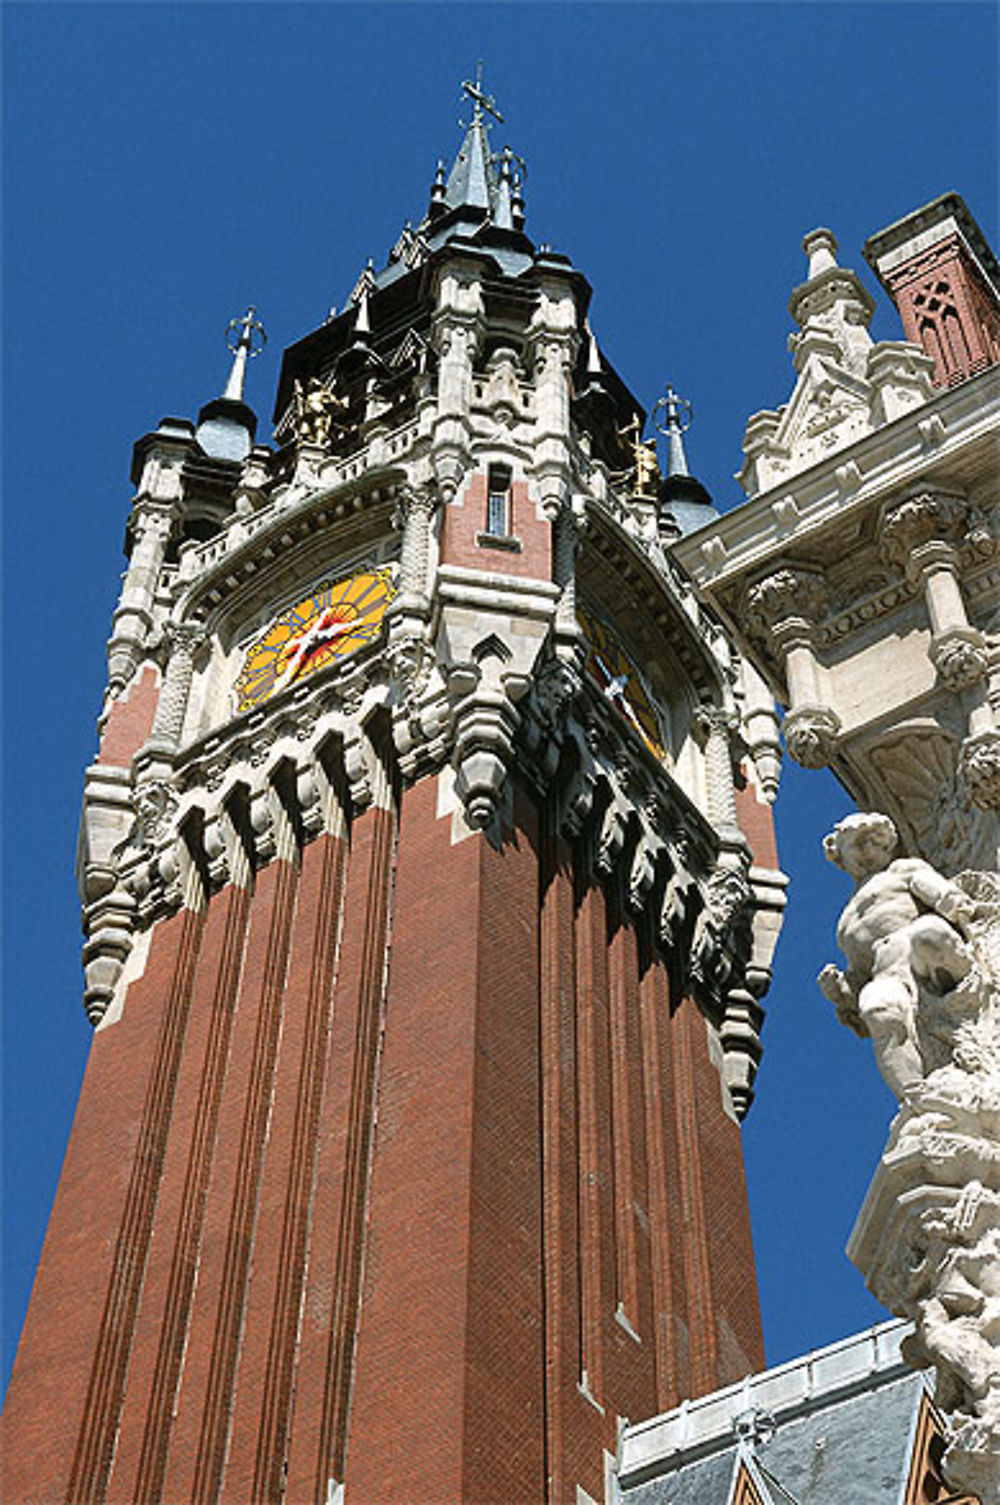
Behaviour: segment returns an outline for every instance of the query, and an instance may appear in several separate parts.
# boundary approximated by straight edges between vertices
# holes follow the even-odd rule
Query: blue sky
[[[4,7],[5,305],[5,980],[3,1014],[3,1375],[16,1344],[90,1040],[80,1003],[79,934],[73,863],[83,767],[92,759],[104,673],[103,652],[119,582],[131,443],[166,414],[193,415],[226,379],[225,323],[254,302],[271,338],[247,392],[267,427],[280,350],[344,302],[369,254],[380,265],[405,219],[421,217],[437,159],[459,144],[459,83],[485,58],[485,80],[507,117],[496,138],[528,158],[528,233],[569,253],[594,286],[592,325],[611,359],[647,406],[670,380],[695,406],[688,458],[724,509],[737,503],[741,432],[748,414],[783,401],[790,389],[788,293],[806,272],[800,237],[819,223],[838,234],[842,262],[866,274],[860,250],[866,236],[949,188],[960,191],[992,240],[997,230],[995,8],[973,3],[747,4],[9,4]],[[823,863],[818,839],[850,803],[830,778],[789,769],[778,806],[779,842],[793,885],[746,1144],[768,1357],[775,1363],[880,1319],[842,1251],[893,1110],[865,1048],[836,1023],[812,979],[834,952],[833,929],[847,880]],[[880,294],[875,335],[898,338],[896,316]]]

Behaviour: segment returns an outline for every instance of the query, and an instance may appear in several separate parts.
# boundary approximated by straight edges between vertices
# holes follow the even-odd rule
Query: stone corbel
[[[805,768],[824,767],[834,755],[841,721],[832,707],[825,704],[814,641],[815,629],[829,606],[829,591],[820,572],[784,566],[749,588],[746,602],[750,627],[760,635],[772,636],[782,656],[789,693],[789,705],[783,727],[788,753]]]
[[[94,869],[85,883],[83,920],[86,937],[82,955],[85,976],[84,1006],[89,1022],[96,1026],[103,1017],[112,999],[125,962],[132,948],[136,919],[136,902],[109,869],[99,873]]]
[[[455,701],[453,765],[456,773],[455,788],[462,801],[470,824],[480,830],[489,826],[500,808],[501,792],[511,765],[515,738],[521,720],[515,704],[529,691],[530,680],[527,676],[505,669],[503,656],[489,653],[480,662],[453,666],[447,678],[449,693]]]
[[[979,810],[1000,812],[1000,731],[989,726],[972,733],[963,743],[959,763],[960,774],[972,802]]]

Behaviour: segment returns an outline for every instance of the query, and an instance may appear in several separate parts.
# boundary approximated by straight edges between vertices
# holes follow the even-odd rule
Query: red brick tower
[[[489,100],[469,85],[475,115],[449,178],[439,173],[424,222],[404,232],[381,273],[364,272],[346,309],[286,351],[276,399],[276,448],[257,447],[242,380],[261,326],[234,320],[234,375],[196,424],[168,419],[136,445],[127,577],[113,626],[101,753],[86,777],[80,871],[86,928],[86,1007],[98,1028],[8,1401],[0,1498],[79,1505],[598,1501],[620,1416],[640,1418],[763,1364],[738,1123],[751,1098],[763,994],[783,897],[762,787],[773,793],[774,714],[665,548],[672,521],[641,411],[588,334],[588,285],[567,259],[527,239],[515,158],[488,153]]]
[[[933,381],[938,386],[953,385],[1000,360],[1000,321],[997,314],[1000,274],[995,255],[959,194],[950,191],[867,240],[863,254],[898,308],[907,339],[923,347],[935,362]]]

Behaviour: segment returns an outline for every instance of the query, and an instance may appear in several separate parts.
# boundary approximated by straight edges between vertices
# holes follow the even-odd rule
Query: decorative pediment
[[[788,342],[798,376],[790,401],[778,410],[758,413],[748,421],[743,447],[746,458],[738,478],[745,491],[752,496],[776,486],[853,443],[931,396],[931,362],[915,347],[900,341],[873,344],[867,329],[873,302],[854,272],[840,268],[835,261],[836,240],[827,230],[816,230],[802,242],[810,260],[809,279],[792,293],[789,308],[799,327]]]

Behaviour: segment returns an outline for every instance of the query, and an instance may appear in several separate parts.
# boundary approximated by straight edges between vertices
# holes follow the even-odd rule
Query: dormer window
[[[507,465],[493,464],[488,467],[486,534],[495,537],[508,537],[511,533],[511,470]]]

